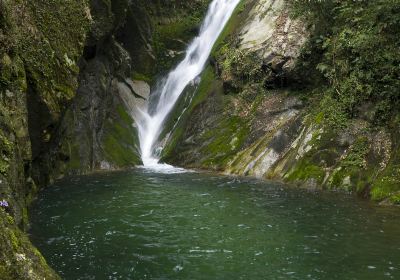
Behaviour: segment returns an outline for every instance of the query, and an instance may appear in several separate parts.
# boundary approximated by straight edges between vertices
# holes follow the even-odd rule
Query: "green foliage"
[[[386,174],[374,182],[373,187],[371,191],[371,198],[378,201],[389,197],[389,198],[393,197],[393,201],[394,200],[399,197],[399,188],[400,170],[400,166],[397,165],[390,168],[390,172],[386,172]]]
[[[359,137],[355,142],[350,148],[350,151],[346,157],[342,162],[342,166],[347,167],[354,167],[365,168],[366,166],[366,157],[370,149],[369,140],[365,137]]]
[[[253,83],[257,83],[262,82],[264,76],[261,67],[259,60],[254,53],[250,53],[242,50],[238,48],[232,48],[232,44],[231,42],[224,45],[219,51],[219,55],[217,59],[221,67],[223,79],[230,81],[233,86],[238,88],[249,82]]]
[[[321,101],[319,109],[320,110],[319,117],[321,120],[321,117],[324,118],[325,123],[329,126],[336,128],[344,128],[348,123],[349,116],[346,111],[345,106],[342,102],[339,101],[331,95],[329,90],[324,92],[329,94],[324,95]]]
[[[374,120],[379,123],[385,122],[390,118],[391,114],[400,108],[400,97],[398,93],[400,88],[400,38],[397,33],[400,28],[400,2],[391,0],[361,1],[346,0],[342,1],[309,1],[291,0],[293,15],[304,17],[313,28],[313,35],[304,53],[303,60],[313,56],[314,64],[309,66],[316,68],[326,79],[329,90],[324,91],[324,95],[329,95],[331,100],[335,100],[341,115],[347,117],[354,117],[358,114],[359,106],[365,102],[372,102],[376,104]]]
[[[330,187],[339,188],[344,188],[348,191],[356,191],[362,193],[373,178],[372,178],[375,173],[373,170],[368,170],[367,163],[367,156],[370,150],[370,143],[367,137],[359,137],[348,149],[347,155],[337,163],[339,167],[334,170],[328,184]],[[345,183],[345,178],[351,179]]]

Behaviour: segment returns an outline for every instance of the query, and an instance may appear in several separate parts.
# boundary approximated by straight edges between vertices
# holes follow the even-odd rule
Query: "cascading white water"
[[[163,124],[180,96],[188,84],[201,74],[213,47],[216,41],[240,0],[213,0],[209,8],[205,19],[202,25],[199,36],[195,38],[188,48],[184,59],[178,65],[175,69],[171,71],[159,89],[155,91],[159,98],[154,98],[155,104],[149,104],[147,111],[139,110],[139,114],[136,118],[139,133],[139,137],[142,161],[145,167],[153,167],[158,166],[159,159],[156,155],[154,149],[163,128]]]

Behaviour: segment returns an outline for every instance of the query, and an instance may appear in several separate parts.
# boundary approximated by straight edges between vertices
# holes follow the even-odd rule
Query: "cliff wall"
[[[399,204],[398,133],[398,103],[395,98],[399,69],[396,65],[396,47],[399,43],[391,28],[398,25],[397,16],[400,11],[387,0],[376,3],[355,3],[351,1],[318,3],[297,1],[270,0],[242,1],[215,50],[211,60],[194,95],[192,104],[179,104],[187,112],[175,126],[164,152],[164,160],[182,166],[211,169],[230,174],[247,175],[262,178],[286,181],[302,187],[348,191],[384,204]],[[385,47],[376,52],[376,45],[385,40]],[[357,19],[349,17],[349,12],[357,10]]]

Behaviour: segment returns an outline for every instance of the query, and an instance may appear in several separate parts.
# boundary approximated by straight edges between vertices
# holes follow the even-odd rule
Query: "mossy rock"
[[[321,186],[323,181],[325,177],[325,172],[323,168],[306,160],[303,160],[296,164],[296,165],[293,170],[288,173],[285,177],[288,181],[299,181],[306,182],[312,179],[316,180],[317,184]]]
[[[41,254],[30,242],[26,235],[17,228],[12,219],[3,209],[0,209],[0,226],[2,229],[0,232],[0,271],[1,279],[7,280],[24,279],[60,279],[60,277],[49,267]]]
[[[134,121],[131,116],[127,113],[125,108],[120,104],[117,108],[117,113],[114,119],[107,120],[105,126],[102,138],[102,146],[105,158],[111,165],[117,167],[117,168],[132,167],[141,163],[141,160],[137,146],[139,142],[136,129],[133,127]]]

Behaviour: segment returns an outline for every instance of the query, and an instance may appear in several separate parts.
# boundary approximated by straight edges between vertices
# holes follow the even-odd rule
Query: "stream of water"
[[[55,270],[65,279],[228,279],[272,279],[358,279],[363,280],[400,279],[400,211],[396,208],[377,207],[370,203],[342,194],[315,192],[289,188],[279,184],[248,179],[193,172],[176,174],[154,173],[144,168],[130,171],[100,174],[63,180],[42,192],[31,210],[31,238]]]
[[[170,168],[168,166],[159,164],[159,159],[157,153],[158,148],[156,144],[163,128],[163,125],[178,99],[188,84],[195,80],[201,73],[210,55],[212,48],[240,0],[214,0],[210,5],[206,16],[200,30],[199,36],[194,39],[187,49],[185,58],[179,63],[177,67],[170,72],[159,88],[152,93],[153,98],[151,98],[146,111],[138,109],[140,114],[136,117],[136,121],[138,129],[141,155],[144,166],[149,168],[160,169]]]

